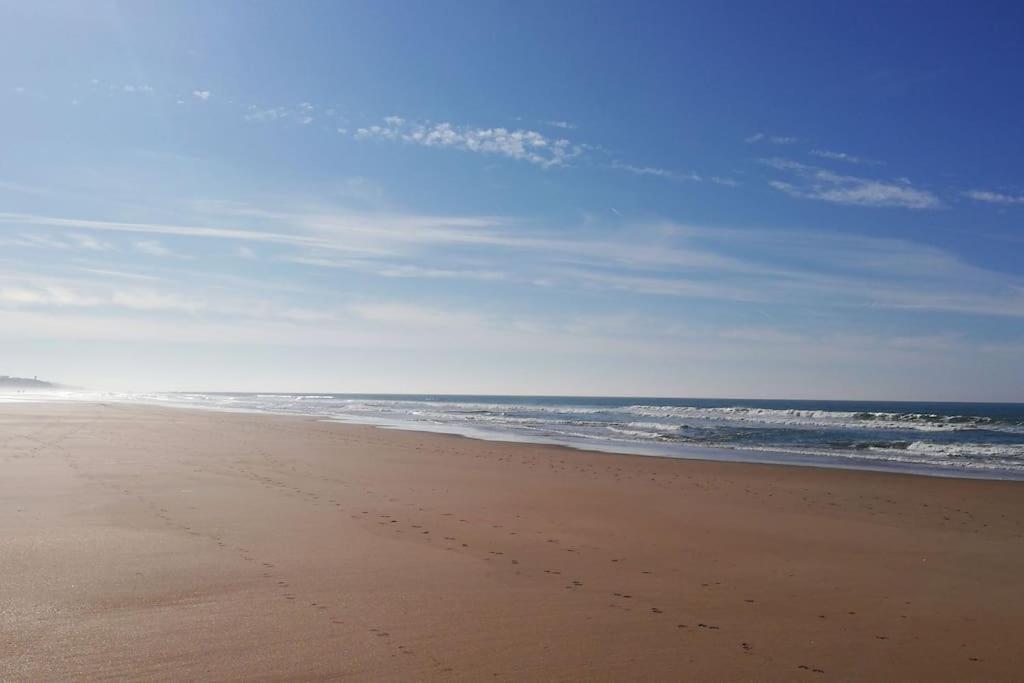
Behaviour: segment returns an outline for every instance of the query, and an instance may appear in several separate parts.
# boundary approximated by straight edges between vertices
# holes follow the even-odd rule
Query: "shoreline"
[[[374,427],[379,429],[451,436],[486,442],[549,446],[587,453],[672,460],[715,462],[846,471],[859,471],[906,476],[991,481],[1024,481],[1024,473],[1007,470],[975,470],[934,467],[904,463],[843,465],[843,456],[803,456],[778,450],[764,449],[744,449],[732,447],[713,447],[681,446],[680,450],[688,455],[675,455],[666,453],[619,449],[588,444],[577,444],[552,440],[517,438],[501,438],[496,432],[494,438],[488,438],[483,430],[477,435],[454,431],[426,429],[411,422],[409,426],[364,420],[310,417],[313,421]],[[237,411],[269,415],[298,417],[293,414],[264,411]],[[836,459],[837,463],[830,462],[829,458]],[[225,408],[224,412],[234,412]],[[184,405],[183,409],[192,409]]]
[[[302,420],[315,423],[362,427],[380,430],[463,439],[474,442],[541,447],[595,455],[691,462],[719,463],[731,465],[751,465],[772,468],[795,468],[843,472],[862,472],[871,474],[973,481],[1024,482],[1024,473],[1000,470],[973,472],[897,463],[857,466],[845,466],[827,461],[824,456],[815,461],[781,451],[712,447],[685,446],[681,448],[693,455],[674,455],[665,453],[618,450],[611,447],[604,449],[592,444],[576,444],[551,440],[519,438],[509,431],[509,438],[503,438],[500,432],[494,431],[490,439],[485,429],[475,435],[453,430],[446,430],[442,424],[436,429],[428,429],[414,423],[387,422],[368,419],[326,417],[265,410],[191,406],[125,401],[117,404],[133,405],[189,411],[247,415],[261,415]],[[777,460],[769,460],[747,453],[782,456]],[[736,454],[732,457],[721,457],[719,453]]]
[[[309,417],[178,409],[131,404],[28,403],[0,405],[0,605],[0,679],[75,679],[142,677],[151,679],[328,678],[411,680],[682,678],[713,680],[1015,680],[1024,666],[1017,640],[1024,629],[1024,499],[1020,482],[888,475],[878,472],[622,455],[321,421]]]
[[[131,399],[83,399],[47,397],[24,402],[29,403],[95,402],[241,414],[258,414],[289,417],[302,417],[321,422],[370,426],[379,429],[449,435],[493,443],[515,443],[554,446],[578,451],[640,457],[739,463],[847,471],[864,471],[911,476],[957,479],[1003,481],[1024,481],[1024,471],[964,467],[960,468],[868,458],[840,453],[821,454],[815,453],[804,454],[769,448],[738,448],[730,446],[704,446],[673,444],[672,451],[652,444],[614,445],[539,437],[533,438],[510,431],[504,432],[482,428],[462,427],[453,423],[437,425],[435,429],[423,423],[347,416],[327,416],[261,409],[218,406],[186,405],[154,400],[150,401]],[[256,392],[210,392],[217,395],[289,396],[292,394],[264,394]],[[573,397],[550,396],[544,398],[579,398]],[[173,392],[187,395],[193,392]],[[651,397],[624,397],[629,399]]]

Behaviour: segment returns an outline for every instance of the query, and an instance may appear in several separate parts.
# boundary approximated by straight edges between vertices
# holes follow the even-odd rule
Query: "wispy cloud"
[[[701,176],[693,172],[680,172],[662,168],[649,166],[638,166],[624,163],[614,162],[609,167],[625,171],[634,175],[643,176],[651,176],[679,182],[688,182],[686,181],[700,182],[704,180]]]
[[[97,239],[93,236],[79,233],[70,233],[65,236],[74,243],[79,248],[92,251],[107,251],[113,248],[110,244]]]
[[[246,229],[222,228],[188,225],[118,222],[88,219],[67,218],[22,214],[0,213],[0,223],[15,223],[96,230],[119,233],[154,234],[267,243],[305,247],[376,253],[377,250],[341,245],[335,240],[306,235],[268,232]],[[67,249],[67,243],[55,242],[46,243],[42,237],[22,235],[23,245],[50,246]]]
[[[230,241],[235,250],[261,244],[260,260],[309,267],[347,270],[375,277],[432,280],[490,281],[504,287],[548,287],[562,290],[607,289],[639,296],[666,296],[801,307],[834,306],[952,312],[963,314],[1024,317],[1024,281],[967,265],[945,251],[904,241],[796,231],[716,228],[653,222],[591,233],[587,239],[573,239],[562,229],[546,229],[510,218],[429,216],[393,214],[355,214],[327,209],[266,209],[229,203],[205,203],[195,225],[127,223],[0,213],[0,222],[165,237],[169,240],[182,237]],[[205,227],[199,222],[204,214],[216,221],[258,222],[265,230]]]
[[[810,155],[825,159],[863,165],[867,164],[872,165],[880,164],[880,162],[870,160],[842,152],[820,149],[815,149],[810,151]]]
[[[762,132],[757,132],[744,139],[747,144],[765,143],[783,145],[793,144],[799,141],[800,138],[789,136],[768,135]]]
[[[251,104],[244,108],[243,117],[246,121],[264,123],[269,123],[289,121],[299,125],[308,125],[316,121],[315,113],[321,110],[321,117],[335,124],[343,122],[332,107],[324,110],[311,103],[305,101],[293,106],[259,106]],[[337,133],[347,133],[347,128],[340,126],[336,126]]]
[[[64,250],[107,251],[113,249],[113,246],[90,235],[78,233],[70,233],[57,236],[40,233],[23,233],[10,237],[0,237],[0,246]]]
[[[282,107],[271,107],[261,108],[251,104],[247,109],[244,117],[246,121],[267,122],[272,122],[291,117],[292,113],[289,109]]]
[[[9,237],[0,237],[0,246],[29,248],[36,249],[69,249],[72,245],[65,241],[53,238],[47,235],[23,233]]]
[[[384,262],[372,259],[340,259],[314,255],[291,255],[282,257],[281,261],[302,265],[368,273],[381,277],[398,278],[447,279],[491,281],[504,280],[508,277],[506,273],[495,270],[429,267],[408,263]]]
[[[659,167],[649,166],[641,166],[619,162],[611,162],[608,167],[635,175],[654,177],[677,182],[707,182],[728,187],[737,187],[740,183],[733,179],[717,176],[704,176],[692,171],[676,171]]]
[[[295,348],[415,351],[416,358],[433,350],[468,359],[483,349],[502,358],[501,371],[509,373],[507,350],[579,357],[582,339],[588,354],[621,354],[624,367],[636,359],[707,359],[717,362],[758,358],[761,366],[806,366],[814,358],[858,357],[878,370],[893,358],[937,366],[936,353],[965,354],[939,333],[914,339],[914,320],[973,330],[960,316],[1005,316],[1024,321],[1024,285],[1019,278],[970,266],[944,250],[904,241],[813,231],[720,228],[667,222],[594,224],[584,233],[563,224],[545,226],[511,217],[495,218],[365,214],[276,197],[271,208],[231,202],[178,206],[184,225],[76,220],[76,233],[139,234],[173,248],[185,242],[199,254],[196,237],[210,240],[202,251],[226,268],[251,272],[250,283],[237,285],[215,266],[190,270],[181,261],[120,260],[134,240],[119,242],[121,252],[60,252],[64,262],[43,264],[0,254],[0,337],[4,340],[88,340],[202,344],[276,345]],[[0,227],[19,231],[46,226],[61,236],[73,229],[46,217],[23,214]],[[900,311],[901,329],[887,340],[870,321],[882,311]],[[239,247],[259,249],[258,269],[231,257]],[[132,273],[112,274],[117,267],[163,277],[159,280],[136,279]],[[714,309],[714,321],[675,312]],[[755,320],[770,320],[772,326],[756,327]],[[355,274],[320,269],[351,269]]]
[[[56,306],[96,306],[102,301],[98,298],[84,295],[74,289],[56,285],[34,286],[30,285],[16,286],[0,286],[0,302],[17,306],[51,305]]]
[[[837,204],[872,207],[896,207],[912,209],[937,209],[943,206],[941,200],[929,191],[917,188],[904,178],[896,181],[883,180],[838,174],[828,170],[785,159],[762,159],[763,165],[788,174],[789,179],[768,181],[770,186],[793,197],[818,200]]]
[[[207,307],[204,302],[186,298],[174,292],[163,292],[151,290],[120,290],[113,292],[109,303],[115,306],[144,311],[168,311],[190,313],[198,313]]]
[[[180,254],[166,246],[158,240],[142,240],[134,242],[133,247],[137,252],[147,255],[162,258],[189,258]]]
[[[159,282],[165,279],[158,276],[146,274],[123,271],[106,268],[78,267],[77,271],[91,275],[97,275],[106,278],[114,278],[137,281],[152,282]]]
[[[484,317],[476,313],[458,312],[396,302],[354,303],[349,309],[360,318],[377,323],[396,324],[401,326],[432,327],[449,330],[454,329],[479,330],[485,323]]]
[[[315,310],[289,303],[282,290],[276,287],[229,277],[218,283],[221,278],[214,274],[204,272],[178,271],[169,279],[103,269],[75,268],[76,274],[67,273],[55,276],[9,270],[0,273],[0,309],[35,310],[55,309],[116,310],[135,312],[204,315],[216,318],[285,320],[323,318],[331,314],[326,308]]]
[[[245,121],[260,123],[286,122],[306,126],[319,120],[336,133],[359,140],[376,140],[393,141],[425,147],[454,149],[515,159],[546,168],[566,166],[601,147],[571,140],[566,136],[578,126],[567,120],[551,119],[539,121],[541,125],[563,132],[560,137],[525,128],[483,127],[444,122],[420,121],[397,115],[386,116],[377,123],[355,126],[339,113],[338,108],[304,101],[297,104],[264,106],[238,103],[231,98],[224,98],[225,106],[236,106]],[[704,176],[692,171],[680,171],[638,164],[614,163],[615,167],[635,175],[661,178],[669,180],[705,182],[730,187],[738,187],[739,181],[719,175]],[[164,93],[165,100],[183,106],[190,99],[205,102],[213,97],[211,90],[197,88],[190,91]],[[93,88],[106,88],[119,91],[157,93],[151,86],[113,85],[94,79],[90,83]],[[786,144],[796,139],[760,134],[750,137],[751,141],[763,139],[774,144]]]
[[[523,129],[510,129],[502,127],[484,128],[456,125],[448,122],[436,123],[411,123],[399,116],[390,116],[383,119],[383,124],[357,128],[353,136],[361,141],[374,139],[397,141],[428,147],[457,149],[466,151],[498,155],[535,164],[544,167],[562,166],[582,154],[583,147],[564,138],[552,138],[536,131]]]
[[[58,307],[85,308],[102,307],[121,308],[145,311],[163,311],[197,313],[205,308],[205,304],[200,301],[186,298],[174,292],[163,292],[150,289],[120,289],[102,288],[84,289],[81,284],[71,286],[57,283],[27,283],[19,285],[0,286],[0,303],[20,307]]]
[[[971,190],[963,193],[967,197],[977,201],[993,204],[1004,205],[1020,205],[1024,204],[1024,195],[1015,195],[992,191],[982,190]]]
[[[446,122],[437,123],[413,121],[401,116],[385,116],[379,124],[355,126],[341,115],[337,107],[304,101],[294,105],[261,107],[256,105],[245,105],[230,97],[220,100],[236,109],[246,121],[261,122],[289,121],[297,125],[307,126],[317,121],[324,123],[324,128],[361,140],[374,139],[396,141],[427,147],[457,149],[525,161],[543,167],[565,166],[603,148],[523,128],[477,127]],[[904,179],[884,179],[842,174],[789,161],[791,167],[785,170],[798,174],[799,178],[775,178],[768,183],[775,189],[795,197],[848,205],[929,209],[942,207],[943,203],[933,192],[923,189]],[[100,92],[143,94],[184,105],[189,98],[205,102],[214,96],[210,89],[177,90],[138,83],[94,80],[78,85]],[[595,161],[592,165],[610,166],[637,176],[681,182],[704,182],[736,188],[741,183],[734,178],[636,163]],[[961,194],[976,201],[1007,206],[1024,204],[1024,195],[998,191],[974,189]],[[880,165],[885,163],[845,152],[815,147],[807,153],[818,159],[865,166]],[[759,131],[745,137],[745,142],[752,145],[791,145],[805,140],[796,136],[771,134]],[[572,132],[578,126],[567,120],[548,119],[539,121],[541,125]],[[0,181],[0,192],[42,193],[38,189]],[[14,90],[24,93],[31,92],[19,84]]]

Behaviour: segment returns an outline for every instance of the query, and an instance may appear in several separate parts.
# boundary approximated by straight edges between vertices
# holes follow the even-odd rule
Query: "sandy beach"
[[[263,415],[217,413],[126,405],[38,403],[0,405],[0,680],[194,679],[523,680],[1021,680],[1024,670],[1024,483],[610,455]]]

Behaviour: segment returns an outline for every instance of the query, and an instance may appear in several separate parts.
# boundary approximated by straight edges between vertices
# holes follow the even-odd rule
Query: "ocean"
[[[553,444],[615,453],[858,469],[898,471],[939,476],[1024,479],[1024,404],[982,403],[587,397],[190,392],[128,393],[64,391],[58,392],[6,394],[0,401],[71,400],[129,402],[230,411],[298,415],[333,421],[456,434],[481,439]]]
[[[1024,479],[1024,404],[781,400],[438,395],[376,395],[267,393],[162,393],[108,396],[114,399],[233,411],[250,411],[311,416],[327,420],[373,424],[387,427],[452,433],[476,438],[556,444],[619,453],[914,472],[922,474]]]

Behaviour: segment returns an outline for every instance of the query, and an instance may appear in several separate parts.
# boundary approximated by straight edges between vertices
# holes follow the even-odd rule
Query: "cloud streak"
[[[618,162],[613,162],[607,166],[613,169],[620,170],[638,176],[654,177],[681,183],[694,182],[707,182],[728,187],[737,187],[740,183],[735,180],[718,176],[703,176],[692,171],[682,172],[651,166],[640,166]]]
[[[378,140],[397,141],[426,147],[455,149],[472,152],[497,155],[534,164],[546,168],[565,165],[583,153],[583,147],[564,138],[553,138],[536,131],[523,129],[510,129],[502,127],[480,128],[456,125],[448,122],[436,123],[410,123],[398,115],[384,118],[383,123],[356,129],[353,137],[358,140]]]
[[[841,161],[852,164],[863,165],[873,165],[881,163],[842,152],[820,149],[814,149],[809,152],[810,155],[829,160],[836,161]]]
[[[799,141],[799,138],[790,136],[767,135],[762,132],[756,132],[743,140],[748,144],[765,143],[779,145],[786,145],[793,144]]]
[[[999,192],[984,190],[971,190],[962,193],[967,197],[976,201],[987,203],[1007,206],[1012,205],[1024,205],[1024,195],[1013,195]]]
[[[908,180],[889,181],[841,174],[786,159],[761,159],[763,165],[786,174],[786,180],[769,180],[769,186],[792,197],[803,199],[809,199],[850,206],[879,207],[894,207],[919,210],[943,208],[943,203],[937,196],[928,191],[914,187]]]
[[[216,227],[193,225],[127,223],[0,213],[0,223],[155,236],[171,241],[170,246],[152,239],[129,243],[155,242],[154,255],[167,255],[178,237],[228,241],[220,253],[243,262],[255,254],[237,250],[261,244],[260,261],[292,264],[297,267],[351,272],[374,277],[431,281],[489,282],[502,287],[543,287],[561,291],[605,289],[640,296],[663,296],[813,308],[827,306],[954,312],[960,314],[1024,317],[1024,281],[966,265],[946,251],[906,241],[798,231],[715,228],[667,223],[628,226],[578,239],[565,236],[565,231],[532,227],[510,218],[377,214],[359,215],[322,208],[318,210],[265,210],[245,205],[212,202],[197,207],[221,222],[227,217],[243,222],[259,219],[268,230]],[[22,246],[39,247],[38,242],[26,241]]]
[[[647,166],[639,166],[617,162],[610,165],[611,168],[624,171],[637,176],[650,176],[680,182],[700,182],[704,180],[701,176],[693,172],[679,172],[657,167]]]

